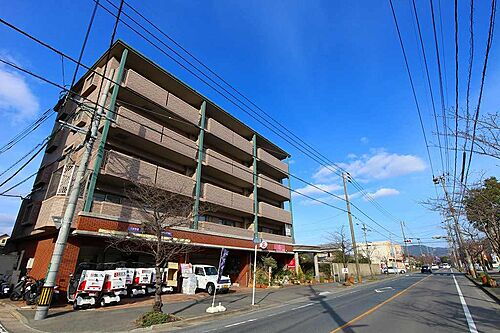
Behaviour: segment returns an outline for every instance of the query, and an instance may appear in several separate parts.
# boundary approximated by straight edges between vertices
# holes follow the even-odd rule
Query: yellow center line
[[[433,275],[430,275],[420,280],[403,290],[394,295],[388,299],[380,303],[363,313],[346,323],[330,332],[331,333],[339,332],[340,331],[356,322],[365,317],[396,298],[403,294],[418,284],[431,277]]]

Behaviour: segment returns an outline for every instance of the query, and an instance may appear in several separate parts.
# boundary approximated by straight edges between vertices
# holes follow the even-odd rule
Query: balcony
[[[273,180],[270,178],[262,174],[259,174],[258,179],[258,185],[259,187],[268,191],[280,197],[280,199],[289,200],[290,198],[290,191],[287,186],[281,184],[277,181]]]
[[[216,186],[208,183],[204,183],[203,186],[203,199],[208,202],[224,207],[241,212],[252,214],[253,212],[253,199]]]
[[[242,237],[250,239],[254,238],[253,237],[253,230],[242,228],[235,227],[214,223],[203,221],[198,222],[198,229],[204,231],[222,234],[231,237],[231,236]]]
[[[117,110],[117,115],[115,121],[114,127],[116,127],[147,140],[152,141],[156,143],[160,143],[161,141],[162,126],[156,122],[147,118],[124,107],[120,106]]]
[[[124,86],[130,89],[139,93],[143,96],[161,106],[164,107],[166,106],[168,95],[168,91],[157,85],[139,74],[131,69],[127,69],[126,76],[124,82]]]
[[[288,165],[274,156],[269,153],[261,148],[258,148],[257,153],[257,155],[258,159],[266,163],[270,166],[275,170],[285,175],[288,174]]]
[[[251,185],[253,182],[253,173],[252,168],[248,167],[225,156],[211,149],[206,149],[204,156],[205,165],[212,167],[226,174],[243,181],[248,185]]]
[[[272,234],[268,233],[259,232],[259,236],[260,238],[265,240],[265,241],[273,243],[286,244],[293,244],[292,237],[281,235]]]
[[[131,182],[148,183],[155,183],[158,187],[174,193],[178,193],[188,196],[193,196],[194,181],[189,177],[181,174],[158,166],[130,156],[114,151],[108,151],[105,163],[101,174],[123,179]]]
[[[38,229],[50,227],[55,227],[54,218],[62,218],[64,215],[66,207],[68,197],[64,195],[57,195],[43,201],[40,208],[36,221],[34,229]],[[80,211],[83,207],[83,199],[78,199],[76,211]],[[73,220],[73,227],[76,220],[76,215]]]
[[[180,117],[187,120],[193,124],[198,126],[199,122],[200,114],[198,109],[192,106],[173,94],[171,92],[168,96],[168,98],[166,106],[168,110]]]
[[[234,147],[235,147],[249,155],[252,155],[252,143],[235,132],[228,128],[211,118],[209,118],[207,122],[207,131],[223,141],[227,143],[232,146],[234,151]]]
[[[199,125],[199,120],[200,114],[198,109],[187,103],[173,94],[139,74],[132,69],[128,69],[126,77],[125,76],[124,86],[140,94],[160,106],[167,109],[172,113],[186,120],[195,125]]]
[[[161,145],[173,151],[181,154],[194,160],[196,157],[198,149],[197,143],[190,139],[168,128],[164,127],[163,132],[161,139]]]
[[[259,216],[280,222],[285,223],[291,224],[291,216],[290,212],[278,207],[274,206],[271,205],[264,202],[259,202]]]

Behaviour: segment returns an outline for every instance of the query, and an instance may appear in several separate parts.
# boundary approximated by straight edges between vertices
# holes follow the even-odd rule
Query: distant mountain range
[[[420,245],[408,245],[408,251],[411,256],[420,256],[422,251],[424,255],[428,253],[438,257],[447,256],[449,255],[448,248],[444,247],[429,247],[424,245],[418,246]]]

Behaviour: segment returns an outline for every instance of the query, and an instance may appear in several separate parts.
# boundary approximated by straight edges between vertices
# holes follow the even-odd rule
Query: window
[[[195,275],[200,275],[204,276],[205,274],[203,268],[199,267],[196,267],[195,270]]]
[[[207,275],[209,276],[218,275],[217,269],[215,267],[211,266],[207,267],[205,267],[206,276]]]
[[[236,222],[220,218],[218,219],[218,223],[223,225],[235,227],[236,226]]]
[[[118,195],[108,193],[99,191],[95,191],[94,196],[94,201],[97,202],[109,202],[117,204],[122,204],[124,198]]]

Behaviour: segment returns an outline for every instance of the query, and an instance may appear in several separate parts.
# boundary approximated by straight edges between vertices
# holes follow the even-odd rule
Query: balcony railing
[[[108,151],[102,173],[108,175],[127,180],[131,182],[148,183],[152,183],[156,184],[158,188],[164,189],[168,191],[189,196],[193,196],[194,181],[189,177],[142,160],[114,151]]]
[[[257,157],[262,161],[268,164],[273,167],[277,170],[282,172],[285,174],[289,173],[288,172],[288,165],[263,149],[262,148],[258,148],[257,153]]]
[[[246,153],[252,155],[252,143],[235,132],[211,118],[209,118],[207,122],[207,131],[211,133],[226,142],[232,145]]]
[[[124,86],[139,93],[143,96],[155,103],[163,107],[166,107],[169,111],[182,118],[198,126],[200,114],[198,109],[192,106],[168,91],[139,74],[132,69],[128,69],[126,77],[124,82]]]
[[[258,186],[271,192],[278,195],[283,198],[287,200],[291,199],[290,198],[290,191],[286,186],[281,184],[278,182],[262,174],[258,174]]]
[[[227,174],[240,179],[244,181],[249,184],[252,184],[253,180],[253,176],[252,169],[221,154],[211,149],[206,149],[204,156],[206,165],[217,169]]]
[[[219,187],[208,183],[203,184],[203,197],[207,202],[211,203],[246,213],[253,213],[253,200],[250,198]]]
[[[274,206],[271,205],[264,202],[259,202],[259,216],[260,216],[271,219],[272,220],[284,223],[291,223],[291,216],[290,212],[278,207]]]

